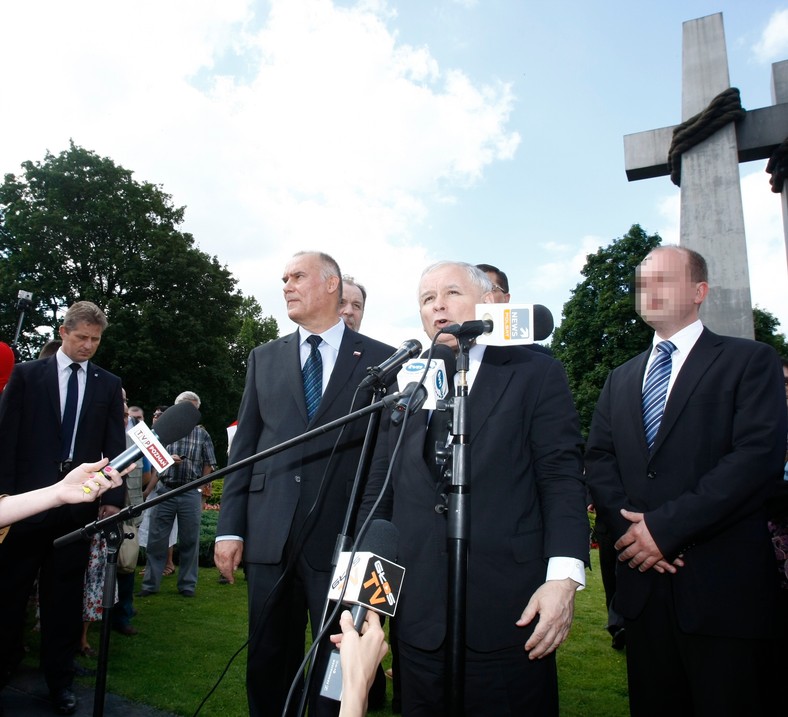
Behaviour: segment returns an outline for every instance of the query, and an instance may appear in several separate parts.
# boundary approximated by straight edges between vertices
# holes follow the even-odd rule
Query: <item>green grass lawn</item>
[[[201,568],[196,599],[184,599],[177,594],[175,576],[164,578],[160,595],[143,599],[134,598],[138,614],[133,622],[141,634],[128,638],[113,632],[109,657],[108,691],[181,715],[192,715],[220,677],[231,658],[244,643],[246,631],[246,583],[242,580],[232,586],[219,584],[217,569]],[[560,648],[558,659],[562,717],[625,717],[628,713],[624,655],[611,649],[609,636],[604,628],[606,615],[597,554],[595,550],[592,555],[593,571],[588,573],[588,588],[577,595],[575,620],[568,642]],[[229,668],[226,675],[200,712],[205,717],[233,717],[247,714],[244,679],[246,653],[242,651]],[[98,648],[100,625],[91,626],[90,641]],[[389,709],[369,714],[381,716],[391,714]],[[81,664],[92,667],[91,661],[80,657]],[[28,659],[34,664],[38,657],[32,652]],[[92,678],[82,678],[85,685],[92,685]],[[137,589],[142,578],[137,577]]]

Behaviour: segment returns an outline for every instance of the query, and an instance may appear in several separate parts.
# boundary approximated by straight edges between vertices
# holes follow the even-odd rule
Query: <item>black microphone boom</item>
[[[421,343],[415,339],[405,340],[393,355],[377,366],[367,368],[368,375],[359,383],[359,388],[363,389],[370,388],[376,385],[383,386],[391,373],[400,368],[406,361],[417,356],[421,350]]]

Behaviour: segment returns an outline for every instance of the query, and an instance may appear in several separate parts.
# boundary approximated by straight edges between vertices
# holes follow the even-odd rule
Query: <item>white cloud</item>
[[[754,46],[753,51],[758,61],[766,63],[783,59],[788,51],[788,9],[784,9],[775,12],[770,18],[759,40]]]
[[[403,261],[420,270],[431,258],[428,250],[411,243],[434,203],[452,201],[452,188],[473,185],[491,163],[512,158],[521,138],[507,128],[514,100],[509,85],[474,83],[459,69],[442,67],[428,49],[400,42],[395,26],[396,13],[382,0],[339,6],[327,0],[224,0],[187,0],[120,2],[43,0],[6,6],[0,26],[0,58],[6,67],[24,65],[25,71],[7,73],[4,83],[5,117],[0,143],[0,167],[13,172],[21,161],[66,149],[68,138],[135,171],[135,178],[161,184],[177,205],[187,205],[185,230],[192,232],[201,248],[227,264],[245,293],[254,295],[287,329],[278,280],[287,257],[298,249],[316,248],[334,254],[343,268],[370,286],[370,331],[375,315],[381,328],[399,326],[415,314],[415,302],[403,308],[402,294],[416,286],[417,277],[388,280]]]

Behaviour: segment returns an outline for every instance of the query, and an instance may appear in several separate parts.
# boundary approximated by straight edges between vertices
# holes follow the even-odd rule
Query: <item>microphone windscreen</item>
[[[554,320],[551,312],[545,305],[535,304],[533,306],[534,328],[533,326],[534,341],[542,341],[548,338],[553,331],[554,327]]]
[[[199,410],[189,401],[185,401],[167,408],[152,428],[162,444],[166,446],[188,435],[199,422],[201,415]]]
[[[398,529],[391,522],[380,519],[376,519],[371,522],[357,549],[360,552],[369,552],[374,554],[391,562],[396,562],[397,558],[399,533]]]

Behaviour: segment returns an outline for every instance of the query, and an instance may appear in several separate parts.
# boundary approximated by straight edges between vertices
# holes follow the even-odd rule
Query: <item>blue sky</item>
[[[288,256],[301,249],[325,250],[368,288],[369,299],[363,332],[395,344],[407,338],[422,338],[415,297],[419,273],[432,260],[455,259],[496,264],[508,271],[514,300],[546,304],[558,319],[587,255],[625,233],[634,222],[672,242],[678,239],[678,191],[666,177],[629,184],[624,173],[623,135],[680,122],[682,22],[720,11],[724,17],[731,83],[740,88],[745,109],[771,104],[771,63],[788,58],[788,1],[534,2],[523,0],[369,0],[362,2],[319,0],[173,0],[169,1],[31,0],[0,8],[0,61],[16,70],[4,80],[4,130],[0,139],[0,171],[16,172],[21,162],[64,150],[70,139],[133,170],[137,179],[161,184],[178,206],[187,205],[184,229],[193,234],[199,247],[229,266],[244,293],[254,295],[286,332],[292,329],[282,304],[280,276]],[[778,196],[770,193],[763,161],[741,166],[753,300],[779,317],[788,333],[788,276]]]

